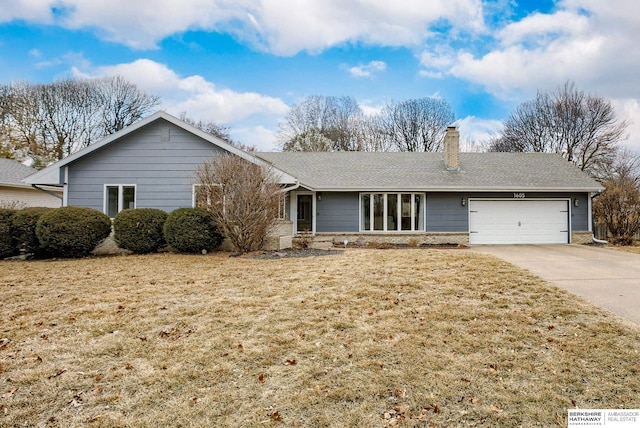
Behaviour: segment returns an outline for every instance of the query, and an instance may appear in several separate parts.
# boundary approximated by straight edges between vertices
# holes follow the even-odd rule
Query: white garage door
[[[569,242],[569,209],[567,200],[469,200],[470,245],[488,244],[552,244]]]

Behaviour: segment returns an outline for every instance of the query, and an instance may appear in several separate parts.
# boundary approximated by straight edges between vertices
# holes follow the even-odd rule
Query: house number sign
[[[521,193],[523,192],[519,193],[514,193],[513,196],[515,199],[524,199],[526,197],[525,193]]]

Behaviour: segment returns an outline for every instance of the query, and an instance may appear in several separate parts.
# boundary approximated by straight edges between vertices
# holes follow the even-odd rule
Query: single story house
[[[592,242],[592,197],[603,190],[602,186],[559,155],[540,153],[459,153],[459,133],[453,126],[447,130],[444,153],[385,152],[381,153],[347,152],[246,152],[187,124],[164,112],[158,112],[64,159],[25,179],[27,184],[60,186],[63,190],[63,204],[95,208],[113,216],[122,209],[138,207],[159,208],[169,212],[177,208],[194,206],[197,202],[193,174],[194,168],[211,156],[226,154],[239,156],[253,162],[271,166],[278,175],[286,195],[283,205],[283,216],[278,235],[313,234],[317,239],[422,244],[452,243],[456,244],[531,244]]]
[[[37,172],[36,170],[11,159],[0,158],[0,207],[8,208],[43,207],[51,207],[53,208],[62,206],[62,189],[55,187],[39,187],[24,183],[23,179]]]

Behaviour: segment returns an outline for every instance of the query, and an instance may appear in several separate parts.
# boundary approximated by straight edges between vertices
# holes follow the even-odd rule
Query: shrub
[[[30,207],[19,211],[12,217],[12,225],[14,230],[15,246],[18,251],[27,254],[34,254],[42,256],[45,253],[40,245],[36,232],[37,223],[41,216],[53,209],[44,207]]]
[[[164,235],[167,243],[177,250],[183,252],[196,253],[204,250],[208,251],[219,247],[223,240],[223,237],[218,228],[212,215],[207,210],[200,208],[179,208],[168,215],[167,219],[164,226]]]
[[[75,207],[61,207],[50,211],[42,215],[37,224],[36,233],[42,248],[53,256],[72,257],[83,257],[87,255],[102,241],[109,236],[111,229],[111,220],[107,215],[91,208]]]
[[[123,210],[115,216],[113,224],[114,228],[114,236],[116,244],[121,248],[140,254],[155,252],[160,248],[166,244],[163,232],[163,227],[167,217],[167,213],[159,209],[146,208]]]
[[[14,235],[12,223],[12,219],[16,212],[15,210],[10,209],[0,208],[0,258],[4,258],[12,256],[16,254],[16,249],[14,244],[13,235]]]

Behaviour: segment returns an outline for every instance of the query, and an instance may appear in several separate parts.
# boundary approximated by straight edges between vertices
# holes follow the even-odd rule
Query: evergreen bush
[[[42,207],[29,207],[16,212],[12,219],[12,224],[14,231],[15,244],[17,251],[26,254],[32,254],[42,256],[45,254],[40,245],[36,232],[37,223],[41,216],[52,210],[52,208]]]
[[[16,210],[10,209],[0,208],[0,259],[3,258],[10,257],[16,254],[16,250],[13,237],[14,233],[12,223],[12,219],[16,212]]]
[[[140,254],[155,252],[166,244],[163,232],[163,227],[168,215],[167,213],[159,209],[147,208],[126,209],[116,215],[113,222],[115,243],[121,248]]]
[[[179,252],[196,253],[204,250],[208,251],[219,247],[223,241],[223,237],[212,215],[207,210],[200,208],[179,208],[168,215],[167,219],[164,226],[164,235],[167,243]]]
[[[36,234],[43,250],[52,256],[65,257],[83,257],[87,255],[101,242],[108,237],[111,231],[111,221],[109,217],[101,212],[90,208],[78,207],[62,207],[45,212],[38,221],[36,229]]]

